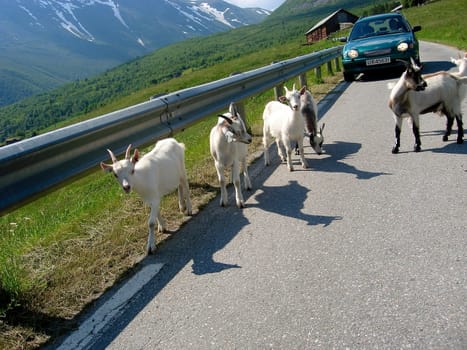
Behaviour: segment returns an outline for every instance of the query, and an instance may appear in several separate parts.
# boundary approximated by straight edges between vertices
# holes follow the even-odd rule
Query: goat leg
[[[156,219],[159,214],[158,215],[159,207],[160,203],[151,203],[151,208],[149,220],[148,224],[149,230],[148,236],[147,251],[148,254],[154,254],[156,250],[155,237],[155,231]]]
[[[400,142],[400,138],[401,130],[400,126],[396,124],[395,129],[395,144],[392,149],[392,153],[395,154],[396,154],[399,152]]]
[[[415,139],[414,151],[416,152],[420,152],[421,150],[421,143],[419,129],[418,124],[417,126],[415,122],[412,127],[413,132]]]
[[[221,192],[220,201],[220,206],[224,207],[227,206],[228,202],[228,196],[226,187],[227,185],[224,172],[224,168],[222,164],[219,162],[215,162],[215,166],[217,171],[218,179],[220,187]]]
[[[243,173],[244,179],[244,186],[245,190],[251,190],[252,188],[252,186],[251,181],[249,176],[248,167],[246,159],[243,159],[242,164]]]
[[[446,125],[446,130],[444,135],[443,136],[442,140],[446,142],[447,140],[448,142],[448,137],[450,136],[452,132],[452,128],[454,120],[454,118],[450,115],[446,114],[446,120],[447,118]]]
[[[296,143],[298,144],[300,160],[303,168],[305,169],[308,168],[307,160],[306,160],[304,156],[303,145],[303,139],[301,139]]]
[[[238,208],[244,208],[245,206],[243,197],[242,192],[240,177],[240,165],[238,161],[234,161],[234,163],[232,167],[232,181],[234,185],[235,192],[236,204]]]
[[[292,172],[294,169],[292,161],[292,149],[290,143],[290,141],[286,141],[285,144],[286,159],[288,170]]]
[[[460,115],[456,115],[456,119],[458,131],[457,140],[457,144],[462,144],[463,142],[464,131],[463,126],[462,114],[458,114]]]

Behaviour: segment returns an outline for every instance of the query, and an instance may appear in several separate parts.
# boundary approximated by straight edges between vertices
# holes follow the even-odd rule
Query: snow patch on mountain
[[[112,10],[115,17],[127,28],[129,28],[129,27],[124,20],[119,10],[119,5],[113,1],[111,0],[105,1],[99,0],[95,0],[95,2],[101,4],[109,6]]]
[[[20,8],[26,12],[35,22],[35,24],[41,26],[41,24],[36,16],[28,9],[24,6],[23,5],[19,5],[19,9]]]
[[[218,21],[228,26],[229,27],[234,28],[234,27],[227,19],[226,21],[225,15],[229,10],[230,12],[230,8],[228,8],[224,11],[220,11],[212,7],[207,3],[201,3],[199,7],[200,10],[205,13],[212,16]]]

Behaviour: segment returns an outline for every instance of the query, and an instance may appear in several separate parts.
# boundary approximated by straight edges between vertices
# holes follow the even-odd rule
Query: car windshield
[[[372,19],[356,22],[349,36],[349,40],[359,39],[373,36],[391,34],[411,31],[406,22],[396,17],[390,17],[386,18],[382,18],[371,20]]]

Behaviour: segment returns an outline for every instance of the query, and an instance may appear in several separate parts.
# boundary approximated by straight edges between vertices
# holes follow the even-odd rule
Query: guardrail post
[[[336,72],[340,72],[341,71],[339,57],[336,57],[335,60]]]
[[[321,83],[323,82],[322,77],[322,73],[321,66],[317,66],[319,67],[316,67],[315,71],[316,79],[317,83]]]
[[[332,65],[332,61],[328,61],[327,64],[327,70],[329,75],[334,75]]]
[[[301,87],[306,86],[307,86],[307,78],[306,73],[304,73],[299,75],[299,83]]]
[[[284,91],[283,84],[279,84],[281,85],[277,85],[274,87],[274,91],[275,99],[278,100],[279,100],[280,95],[281,96],[283,96],[284,92],[282,91]]]

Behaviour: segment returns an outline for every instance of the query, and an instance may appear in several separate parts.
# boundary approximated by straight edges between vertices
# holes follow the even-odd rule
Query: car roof
[[[392,12],[394,13],[388,13],[373,15],[359,18],[357,22],[372,20],[385,19],[393,17],[404,18],[405,20],[405,18],[402,14],[397,12]]]

